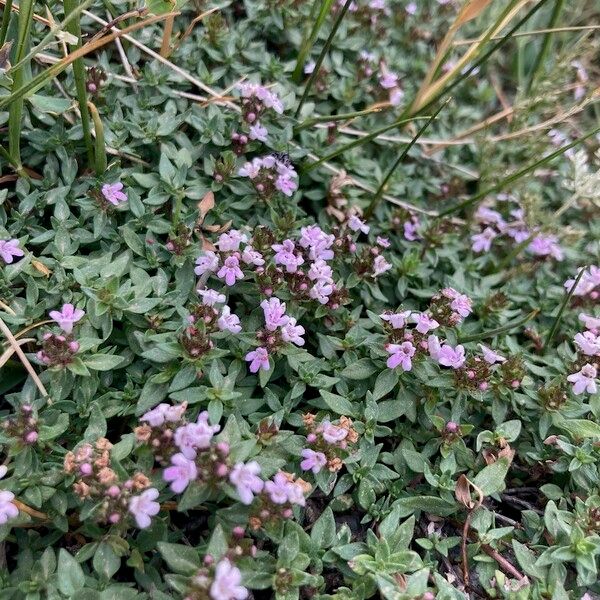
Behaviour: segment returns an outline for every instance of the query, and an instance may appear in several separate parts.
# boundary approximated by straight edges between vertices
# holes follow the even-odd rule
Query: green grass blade
[[[330,12],[333,0],[315,0],[311,12],[309,19],[312,21],[316,12],[317,7],[320,5],[319,13],[309,34],[303,42],[298,54],[296,65],[292,77],[294,82],[299,83],[301,78],[306,59],[315,42],[319,32],[326,18]]]
[[[297,118],[301,111],[302,107],[306,100],[326,55],[327,54],[339,27],[353,0],[347,0],[337,16],[331,31],[327,39],[315,64],[315,67],[308,80],[305,86],[304,91],[295,113],[295,118]]]
[[[347,144],[342,146],[336,150],[314,162],[304,167],[304,171],[307,172],[315,168],[325,162],[330,160],[351,149],[359,146],[372,140],[378,136],[405,123],[416,120],[412,117],[397,120],[392,123],[374,131],[367,135],[359,138]],[[430,117],[421,116],[416,119],[423,119]]]
[[[526,175],[539,167],[548,163],[562,154],[600,132],[600,127],[598,127],[557,150],[511,175],[500,182],[478,193],[464,201],[439,213],[437,217],[444,217],[457,212],[474,204],[488,195],[500,191],[510,184]]]
[[[333,122],[349,120],[354,118],[371,114],[375,114],[383,111],[386,108],[380,108],[374,109],[372,108],[353,112],[334,115],[323,115],[307,119],[293,128],[295,133],[319,123],[326,122]]]
[[[566,294],[560,307],[557,315],[549,331],[544,344],[544,350],[547,349],[555,334],[565,309],[586,269],[588,265],[584,265],[580,271],[573,284]]]
[[[523,317],[517,320],[500,327],[480,333],[458,338],[458,343],[465,343],[488,339],[509,331],[515,328],[525,324],[535,317],[540,311],[539,309],[535,309]]]
[[[396,169],[406,157],[411,149],[429,126],[435,119],[441,111],[449,103],[450,99],[449,97],[429,118],[416,134],[404,148],[382,181],[371,201],[364,214],[365,219],[369,219],[381,200],[387,185],[389,181]]]
[[[2,21],[0,27],[0,48],[4,45],[4,41],[5,42],[11,15],[12,11],[12,0],[7,0],[3,10]]]

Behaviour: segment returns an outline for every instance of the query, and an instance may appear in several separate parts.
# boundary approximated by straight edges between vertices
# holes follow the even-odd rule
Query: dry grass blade
[[[15,348],[11,346],[4,353],[0,355],[0,370],[15,352]],[[36,338],[24,338],[17,341],[17,344],[20,346],[30,342],[34,342]]]

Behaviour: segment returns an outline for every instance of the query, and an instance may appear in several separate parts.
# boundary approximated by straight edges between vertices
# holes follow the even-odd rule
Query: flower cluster
[[[242,101],[242,112],[244,120],[251,125],[256,123],[264,112],[270,108],[278,114],[283,114],[284,107],[279,97],[273,92],[266,87],[259,84],[245,82],[238,85]]]
[[[581,312],[578,319],[585,325],[585,330],[576,334],[573,340],[578,352],[578,357],[573,366],[577,371],[569,375],[567,379],[572,385],[572,390],[575,395],[579,395],[584,393],[593,394],[597,393],[597,387],[596,380],[600,366],[600,318],[595,317]]]
[[[587,298],[592,301],[597,301],[600,296],[600,266],[592,265],[588,268],[582,268],[578,269],[578,276],[581,275],[572,295],[581,298]],[[576,278],[566,280],[563,287],[569,292],[575,284]],[[583,275],[581,273],[583,269]]]
[[[206,555],[204,562],[206,566],[200,569],[191,579],[185,598],[187,600],[205,600],[209,598],[212,600],[243,600],[248,597],[248,590],[241,584],[242,580],[242,576],[240,571],[232,562],[228,557],[224,557],[215,565],[212,556]],[[242,548],[238,544],[237,548]]]
[[[38,429],[39,425],[38,420],[35,414],[32,406],[28,404],[24,404],[19,409],[18,413],[14,416],[9,417],[4,419],[2,423],[2,428],[7,436],[19,439],[22,444],[29,445],[35,444],[39,438]]]
[[[271,154],[261,157],[256,157],[239,169],[238,173],[240,176],[249,178],[258,194],[263,199],[268,200],[277,192],[281,192],[286,196],[291,197],[298,188],[298,176],[292,164],[286,156],[280,157],[277,155]]]
[[[72,363],[75,356],[79,350],[80,344],[70,335],[55,334],[48,332],[42,336],[42,349],[37,352],[36,356],[38,360],[49,367],[54,367],[63,368]]]
[[[308,413],[303,416],[303,421],[308,433],[306,440],[309,447],[302,450],[301,455],[303,459],[299,466],[305,471],[311,471],[315,474],[321,471],[324,466],[331,472],[339,471],[343,465],[343,460],[348,454],[351,446],[357,443],[359,436],[357,432],[353,427],[350,419],[343,416],[339,419],[339,423],[335,424],[328,420],[317,423],[313,414]]]
[[[151,523],[151,518],[159,513],[160,505],[156,500],[159,494],[158,490],[149,487],[151,482],[143,473],[137,473],[122,483],[117,473],[112,467],[110,453],[112,445],[106,438],[99,438],[94,444],[84,443],[74,451],[67,452],[64,459],[64,471],[68,474],[76,477],[73,487],[75,494],[85,501],[92,501],[94,516],[98,521],[114,525],[123,522],[127,515],[131,515],[139,528],[147,528]]]
[[[429,309],[432,316],[440,325],[453,327],[458,325],[467,317],[472,313],[472,302],[470,298],[452,288],[444,288],[432,298]]]

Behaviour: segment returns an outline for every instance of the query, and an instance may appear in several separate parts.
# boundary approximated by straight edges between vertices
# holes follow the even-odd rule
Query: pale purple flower
[[[327,463],[327,459],[324,453],[320,452],[316,452],[311,449],[302,449],[301,455],[304,459],[300,464],[301,469],[306,471],[311,470],[315,474],[321,471],[321,470]]]
[[[101,189],[102,194],[107,201],[111,204],[116,206],[123,202],[127,201],[127,196],[122,190],[124,186],[121,182],[116,182],[111,184],[104,184]]]
[[[392,106],[396,106],[400,105],[404,97],[404,91],[399,87],[395,87],[389,90],[389,101]]]
[[[419,333],[426,334],[430,331],[435,329],[439,327],[439,323],[431,317],[426,313],[416,313],[411,316],[412,321],[416,323],[416,329]]]
[[[447,344],[441,345],[437,336],[431,334],[428,338],[428,348],[430,356],[441,365],[451,367],[455,369],[460,368],[466,360],[464,348],[461,344],[453,348]]]
[[[298,188],[298,184],[295,180],[288,176],[284,175],[280,175],[275,182],[275,187],[285,195],[291,197]]]
[[[149,527],[151,523],[151,517],[156,515],[160,510],[160,504],[154,500],[158,499],[159,494],[158,490],[154,488],[150,488],[143,491],[139,496],[133,496],[129,501],[129,512],[133,515],[138,527],[142,529]]]
[[[206,449],[210,446],[213,435],[220,430],[220,425],[210,425],[208,421],[208,412],[204,411],[199,415],[196,423],[189,423],[176,429],[174,435],[174,442],[185,457],[193,460],[196,456],[196,451]]]
[[[243,98],[249,98],[253,96],[259,100],[265,108],[271,108],[279,114],[283,114],[283,104],[277,95],[266,87],[262,85],[248,82],[244,82],[238,85],[238,87]]]
[[[302,485],[297,482],[289,482],[288,491],[288,501],[292,504],[298,505],[303,507],[306,503],[304,492]]]
[[[386,261],[386,260],[382,255],[378,255],[373,262],[373,277],[376,277],[384,273],[392,268],[392,264]]]
[[[258,347],[254,350],[246,354],[245,359],[246,361],[250,362],[249,369],[251,373],[257,373],[261,369],[267,371],[270,369],[269,356],[268,351],[262,347]]]
[[[214,579],[210,588],[210,596],[211,600],[245,600],[248,596],[248,591],[245,587],[241,585],[242,578],[240,570],[231,563],[227,558],[223,558],[216,566]]]
[[[283,341],[290,342],[296,345],[301,346],[305,345],[305,340],[301,336],[305,334],[305,330],[303,326],[296,324],[296,319],[290,316],[287,323],[281,327],[281,336]]]
[[[235,256],[230,256],[225,259],[224,264],[218,272],[217,275],[220,279],[224,279],[226,285],[231,286],[235,285],[236,281],[244,277],[243,273],[239,267],[239,259]]]
[[[311,74],[314,70],[316,66],[316,62],[314,60],[310,60],[305,64],[304,69],[304,73],[307,74]]]
[[[268,134],[268,130],[264,127],[258,121],[249,127],[249,139],[254,140],[260,141],[264,143],[267,142]]]
[[[477,222],[485,224],[494,224],[500,226],[504,224],[504,220],[501,214],[497,211],[490,208],[486,206],[480,206],[477,210],[474,216]]]
[[[476,253],[486,252],[490,251],[492,242],[497,236],[496,232],[490,227],[486,227],[481,233],[471,236],[472,246],[472,251]]]
[[[281,264],[285,266],[288,273],[295,273],[300,265],[302,265],[304,261],[300,253],[296,252],[294,241],[287,239],[280,244],[273,244],[272,248],[276,253],[274,256],[274,260],[275,264]]]
[[[377,244],[381,247],[386,249],[390,247],[391,243],[388,238],[377,236],[376,241]]]
[[[249,506],[252,503],[254,496],[262,491],[264,484],[263,480],[258,476],[261,471],[260,465],[256,461],[252,461],[245,464],[241,463],[237,463],[233,468],[229,476],[230,482],[234,485],[242,503]]]
[[[585,270],[583,275],[579,281],[573,295],[579,296],[583,296],[592,292],[596,287],[600,286],[600,266],[591,265],[588,269]],[[575,279],[570,279],[565,282],[564,286],[567,291],[569,291],[576,281]],[[582,269],[582,268],[578,268],[578,276]]]
[[[410,15],[415,15],[416,13],[418,8],[416,2],[413,1],[408,3],[405,8],[406,13]]]
[[[8,467],[5,465],[0,465],[0,479],[3,479],[6,475],[8,471]]]
[[[244,166],[239,169],[238,175],[252,179],[256,178],[259,174],[262,166],[262,162],[257,157],[250,162],[245,163]]]
[[[197,292],[202,298],[202,304],[208,306],[213,306],[218,303],[224,303],[226,300],[226,296],[220,293],[213,289],[205,288],[207,289],[198,289]]]
[[[412,362],[411,360],[414,355],[416,350],[412,343],[407,341],[400,344],[387,344],[386,349],[390,355],[386,363],[388,368],[393,369],[400,365],[404,371],[410,371],[412,368]]]
[[[231,312],[231,310],[229,306],[226,305],[222,308],[220,316],[217,321],[217,325],[221,331],[228,331],[232,333],[238,333],[242,330],[239,317]]]
[[[409,310],[398,313],[384,313],[379,315],[381,319],[389,323],[393,329],[401,329],[405,327],[407,323],[407,321],[411,314],[411,310]]]
[[[600,355],[600,337],[589,331],[584,331],[586,332],[576,334],[574,338],[574,342],[583,353],[590,356]]]
[[[537,235],[531,242],[528,247],[528,251],[537,256],[551,256],[560,262],[564,257],[563,251],[558,243],[558,238],[553,235],[543,236],[545,235]]]
[[[380,67],[381,68],[381,72],[379,76],[379,82],[381,86],[385,89],[390,89],[395,88],[398,84],[398,75],[391,71],[389,71],[385,64],[382,63]]]
[[[163,478],[166,482],[170,482],[170,487],[173,492],[178,493],[182,493],[190,483],[196,479],[197,475],[197,468],[195,462],[181,453],[177,453],[171,457],[171,466],[167,467],[163,472]]]
[[[228,232],[221,234],[216,244],[216,245],[221,252],[234,252],[240,249],[240,244],[247,242],[248,236],[238,230],[233,229]]]
[[[341,427],[333,424],[328,420],[324,420],[321,424],[319,428],[321,432],[323,438],[327,443],[332,444],[336,444],[341,441],[347,437],[348,433],[347,429]]]
[[[202,255],[198,257],[195,264],[196,264],[194,271],[196,275],[200,276],[208,272],[216,272],[218,268],[219,264],[219,259],[217,255],[212,251],[205,251]]]
[[[85,314],[83,310],[75,308],[71,303],[65,303],[60,311],[50,311],[49,315],[61,328],[66,334],[72,333],[74,324],[83,318]]]
[[[11,239],[9,240],[0,240],[0,256],[6,264],[10,264],[14,262],[14,257],[20,257],[24,256],[24,252],[19,246],[20,243],[18,239]]]
[[[403,225],[403,233],[406,240],[411,241],[415,241],[419,239],[418,232],[418,228],[419,222],[412,220],[405,221]]]
[[[16,505],[12,502],[15,497],[13,493],[9,491],[4,490],[0,490],[0,525],[4,525],[10,519],[14,518],[18,516],[19,511]]]
[[[441,290],[441,294],[445,297],[451,299],[456,299],[459,295],[460,297],[460,293],[456,290],[454,288],[448,287],[449,288],[444,288]]]
[[[453,300],[450,305],[452,309],[462,317],[467,318],[472,311],[472,303],[471,299],[467,296],[463,294],[458,294]]]
[[[325,261],[321,259],[317,259],[314,263],[311,264],[307,274],[310,279],[314,281],[324,281],[329,283],[333,283],[333,270]]]
[[[325,261],[333,258],[334,254],[331,249],[336,237],[332,234],[327,234],[317,225],[311,225],[301,228],[301,236],[299,240],[299,245],[304,248],[309,248],[309,258],[314,261],[321,259]]]
[[[158,427],[162,425],[166,422],[175,422],[179,421],[185,412],[187,405],[185,403],[173,406],[165,403],[162,403],[157,406],[140,417],[140,421],[148,423],[151,427]]]
[[[309,290],[309,296],[313,299],[317,300],[321,304],[325,305],[329,301],[329,297],[333,292],[333,286],[329,283],[323,280],[318,280],[313,287]]]
[[[274,331],[279,327],[286,325],[291,318],[285,315],[286,310],[286,304],[281,302],[278,298],[272,297],[267,300],[263,300],[260,305],[263,310],[266,328],[270,331]]]
[[[272,480],[265,482],[264,488],[270,499],[275,504],[285,504],[289,499],[290,488],[293,484],[288,480],[284,473],[280,472],[274,476]]]
[[[494,364],[498,362],[502,363],[506,361],[506,358],[497,353],[493,350],[482,344],[478,344],[478,345],[482,352],[484,361],[490,364]]]
[[[260,266],[264,265],[265,261],[261,253],[256,250],[250,246],[246,246],[241,256],[242,261],[247,264],[250,265]]]
[[[531,233],[528,229],[520,227],[507,227],[506,232],[516,243],[520,244],[526,240],[530,237]]]
[[[348,226],[351,230],[355,232],[359,231],[365,234],[368,234],[370,230],[370,226],[368,225],[361,219],[356,215],[351,215],[348,220]]]
[[[579,320],[584,323],[584,326],[589,330],[600,330],[600,318],[585,314],[586,313],[579,313]]]
[[[567,380],[573,384],[573,393],[578,396],[584,392],[591,394],[595,394],[597,390],[595,379],[597,376],[597,368],[588,363],[583,366],[579,372],[572,374],[567,377]]]

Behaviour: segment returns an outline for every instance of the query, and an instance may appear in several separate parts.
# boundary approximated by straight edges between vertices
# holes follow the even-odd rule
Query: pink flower
[[[315,474],[321,471],[321,470],[327,463],[327,459],[324,453],[320,452],[316,452],[311,449],[302,449],[301,455],[304,459],[300,464],[301,469],[306,471],[311,470]]]
[[[229,477],[230,482],[234,485],[242,503],[249,506],[252,503],[254,496],[262,491],[264,484],[263,480],[258,476],[261,471],[260,465],[256,461],[252,461],[246,464],[238,463],[233,467]]]
[[[238,279],[243,279],[244,275],[239,266],[239,259],[235,256],[230,256],[225,259],[224,264],[218,272],[217,275],[220,279],[224,279],[226,285],[233,286]]]
[[[178,493],[182,493],[186,488],[190,482],[195,480],[197,476],[197,468],[195,462],[187,458],[182,453],[178,453],[171,457],[171,466],[167,467],[163,472],[163,478],[166,482],[170,482],[170,487],[173,492]]]
[[[584,323],[584,326],[589,330],[600,330],[600,318],[591,316],[584,313],[579,313],[579,320]]]
[[[431,334],[428,338],[428,348],[430,356],[442,366],[448,366],[456,369],[461,367],[465,361],[465,354],[463,345],[459,345],[455,348],[453,348],[447,344],[441,345],[437,336]]]
[[[224,303],[226,300],[226,296],[212,289],[207,288],[205,289],[198,289],[197,292],[202,298],[202,304],[208,306],[213,306],[218,303]]]
[[[332,424],[329,420],[325,420],[321,423],[320,430],[323,438],[327,443],[331,444],[335,444],[343,440],[347,437],[348,433],[346,429],[339,426]]]
[[[589,294],[598,286],[600,286],[600,267],[592,265],[590,268],[585,270],[583,275],[579,281],[576,288],[573,292],[575,296],[583,296]],[[564,284],[565,289],[569,291],[577,279],[569,279]],[[578,268],[578,276],[582,269],[582,268]]]
[[[74,324],[75,323],[82,319],[85,313],[82,309],[76,309],[71,303],[65,303],[60,311],[51,311],[49,315],[51,319],[58,323],[58,324],[65,333],[72,333]]]
[[[309,290],[309,296],[313,299],[317,300],[321,304],[325,305],[329,301],[329,297],[333,292],[333,286],[329,283],[323,280],[318,280],[313,287]]]
[[[221,234],[216,244],[218,248],[221,252],[233,252],[239,250],[240,244],[242,243],[246,243],[248,239],[247,235],[238,230],[233,229],[228,232]]]
[[[241,258],[243,262],[249,265],[261,266],[264,265],[265,261],[261,253],[257,251],[250,246],[246,246],[242,254]]]
[[[585,391],[590,394],[595,394],[597,390],[595,379],[597,376],[597,369],[592,365],[588,363],[583,366],[579,372],[572,374],[567,377],[567,380],[573,384],[573,391],[575,395],[580,395]]]
[[[316,280],[331,283],[333,282],[333,273],[332,269],[325,261],[321,259],[317,259],[310,267],[307,274],[310,279],[314,281]]]
[[[409,310],[398,313],[384,313],[379,315],[382,320],[386,321],[390,324],[393,329],[401,329],[405,327],[407,323],[407,321],[411,314],[411,310]]]
[[[242,167],[238,170],[238,175],[246,177],[252,179],[256,178],[259,174],[262,167],[262,163],[259,158],[255,158],[252,162],[248,162]]]
[[[356,215],[351,215],[348,220],[348,226],[351,230],[356,232],[360,231],[365,234],[368,234],[370,230],[370,226],[368,225]]]
[[[420,333],[424,334],[439,327],[439,323],[431,317],[426,313],[412,314],[412,319],[416,324],[416,330]]]
[[[164,403],[162,403],[157,406],[140,417],[140,421],[146,422],[153,427],[158,427],[167,422],[175,422],[179,421],[185,412],[188,404],[184,403],[174,406]]]
[[[386,249],[390,247],[391,243],[388,238],[380,237],[382,236],[377,236],[376,241],[377,244],[381,247]]]
[[[482,350],[483,356],[484,361],[490,364],[494,364],[498,362],[502,363],[506,361],[506,358],[502,356],[486,346],[482,344],[478,344],[479,348]]]
[[[406,240],[411,241],[415,241],[419,239],[418,232],[418,227],[419,223],[412,220],[404,221],[403,228],[404,236]]]
[[[240,570],[231,563],[227,558],[223,558],[217,565],[213,582],[210,588],[210,596],[212,600],[245,600],[248,596],[248,591],[244,586],[240,585],[242,578]]]
[[[290,342],[295,344],[299,346],[304,346],[305,340],[300,336],[304,335],[305,331],[304,327],[300,325],[296,325],[296,318],[290,317],[287,323],[281,327],[281,334],[283,341]]]
[[[296,253],[295,249],[295,245],[293,241],[289,239],[285,239],[282,244],[276,244],[272,245],[272,249],[276,252],[274,259],[275,264],[281,264],[285,266],[288,273],[295,273],[297,269],[304,261],[300,253]]]
[[[495,231],[491,227],[486,227],[482,233],[471,236],[472,243],[473,241],[472,248],[473,252],[479,253],[484,252],[489,252],[491,248],[491,244],[494,239],[497,235]]]
[[[0,490],[0,525],[4,525],[10,519],[14,518],[18,516],[19,511],[16,505],[12,502],[15,497],[13,493],[9,491],[4,490]]]
[[[600,355],[600,337],[589,331],[584,331],[586,332],[575,334],[574,342],[584,354],[591,356]]]
[[[231,313],[231,310],[229,306],[226,305],[222,308],[220,316],[217,322],[217,325],[221,331],[228,331],[232,333],[239,333],[241,330],[240,320],[238,316]]]
[[[373,262],[373,276],[376,277],[384,273],[392,268],[392,265],[386,261],[382,255],[378,255]]]
[[[416,350],[411,342],[408,341],[401,344],[388,344],[386,348],[387,351],[390,355],[386,363],[388,368],[393,369],[400,365],[404,371],[410,371],[412,368],[411,358],[415,355]]]
[[[121,191],[124,187],[121,182],[116,182],[112,184],[104,184],[101,189],[102,194],[107,201],[111,204],[116,206],[123,202],[127,201],[127,195]]]
[[[559,261],[563,260],[564,256],[563,252],[558,243],[558,238],[553,235],[543,236],[545,235],[537,235],[528,246],[528,250],[536,256],[551,256]]]
[[[471,299],[467,296],[463,294],[458,294],[451,303],[452,310],[456,311],[460,316],[464,318],[468,317],[472,310],[472,303]]]
[[[325,261],[330,260],[334,257],[334,252],[330,249],[335,240],[334,234],[327,234],[317,225],[311,225],[306,227],[301,227],[301,236],[299,240],[299,245],[304,248],[309,248],[309,258],[314,261],[321,259]]]
[[[156,515],[160,510],[160,504],[154,500],[158,499],[159,494],[158,490],[154,488],[150,488],[143,491],[139,496],[133,496],[129,501],[129,512],[133,515],[138,527],[142,529],[149,527],[151,523],[151,517]]]
[[[263,300],[260,305],[263,310],[266,328],[270,331],[274,331],[279,327],[286,325],[291,318],[285,315],[286,308],[286,304],[281,302],[278,298],[272,297],[268,300]]]
[[[264,488],[270,499],[275,504],[285,504],[289,499],[289,495],[292,484],[283,473],[280,472],[275,475],[271,481],[265,482]]]
[[[245,359],[246,361],[250,362],[249,369],[251,373],[257,373],[260,368],[266,371],[270,370],[269,356],[268,351],[262,347],[258,347],[254,350],[246,354]]]
[[[385,89],[390,89],[396,87],[398,83],[398,76],[396,73],[389,71],[385,64],[383,62],[380,66],[381,70],[379,77],[379,82],[381,86]]]
[[[417,11],[418,8],[416,2],[413,1],[406,5],[405,10],[407,14],[411,15],[415,15]]]
[[[19,246],[20,243],[18,239],[12,239],[8,240],[0,240],[0,256],[6,264],[11,264],[15,257],[20,257],[24,256],[24,252]]]
[[[290,177],[285,175],[280,175],[277,179],[275,183],[275,187],[285,195],[291,197],[293,193],[298,187],[298,183]]]
[[[220,425],[210,425],[208,421],[208,412],[204,411],[199,415],[196,423],[189,423],[176,429],[174,435],[174,442],[185,457],[193,460],[196,456],[196,450],[203,450],[209,447],[214,434],[220,430]]]
[[[268,130],[264,127],[258,121],[250,127],[249,130],[249,138],[253,140],[257,140],[263,142],[263,143],[267,142]]]
[[[200,276],[208,272],[216,272],[218,268],[219,264],[219,258],[214,252],[210,251],[205,251],[196,261],[196,266],[194,270],[196,275]]]

